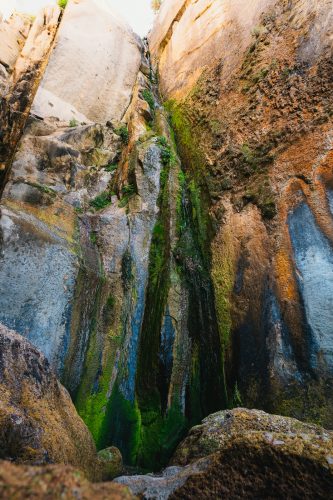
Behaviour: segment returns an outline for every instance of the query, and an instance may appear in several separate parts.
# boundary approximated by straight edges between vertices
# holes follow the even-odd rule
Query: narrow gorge
[[[332,127],[333,97],[333,0],[162,0],[149,36],[142,40],[112,9],[107,0],[70,0],[43,8],[35,18],[16,12],[0,22],[0,497],[6,499],[53,498],[330,498],[333,490],[333,170]]]

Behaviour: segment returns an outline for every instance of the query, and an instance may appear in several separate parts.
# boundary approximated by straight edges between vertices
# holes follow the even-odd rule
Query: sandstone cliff
[[[158,470],[165,465],[188,429],[215,411],[243,404],[333,426],[332,373],[332,290],[333,189],[331,155],[332,77],[332,1],[282,0],[243,1],[171,0],[163,3],[148,44],[140,39],[100,1],[69,0],[65,11],[46,9],[32,24],[24,19],[25,31],[16,35],[20,49],[0,52],[3,92],[0,103],[2,183],[0,230],[0,321],[26,338],[44,355],[69,392],[79,413],[90,430],[99,450],[113,444],[121,449],[126,464]],[[238,457],[243,447],[250,462],[258,450],[263,462],[273,457],[275,466],[292,455],[295,443],[289,442],[284,454],[276,453],[261,434],[255,450],[247,438],[230,446],[228,457]],[[227,464],[221,454],[215,456],[207,475],[213,482],[216,469]],[[302,450],[289,480],[299,469],[308,481],[308,468],[301,468]],[[324,465],[305,454],[322,479]]]
[[[331,146],[332,120],[332,2],[282,1],[230,2],[226,0],[212,1],[195,1],[164,3],[150,38],[152,56],[158,67],[163,95],[170,110],[182,162],[190,185],[196,186],[202,215],[196,213],[196,223],[202,235],[202,251],[209,256],[217,317],[223,353],[228,400],[236,392],[244,403],[332,425],[332,310],[332,153]]]

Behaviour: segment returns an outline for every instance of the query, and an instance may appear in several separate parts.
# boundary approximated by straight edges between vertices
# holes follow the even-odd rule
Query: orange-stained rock
[[[239,396],[246,405],[256,406],[333,426],[333,401],[331,393],[333,385],[333,243],[332,84],[332,1],[326,0],[319,3],[307,0],[242,1],[175,1],[163,4],[150,37],[150,47],[159,72],[161,88],[170,111],[184,168],[204,194],[202,200],[215,226],[215,235],[211,236],[212,274],[221,342],[224,347],[225,375],[229,400]]]

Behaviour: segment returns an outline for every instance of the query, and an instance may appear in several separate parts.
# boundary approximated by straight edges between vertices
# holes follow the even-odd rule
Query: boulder
[[[13,69],[27,38],[31,25],[31,17],[18,13],[14,13],[8,20],[4,20],[0,14],[0,63],[4,65],[11,70]]]
[[[57,465],[37,466],[19,466],[8,462],[2,461],[0,464],[0,495],[2,499],[23,500],[29,499],[40,500],[52,500],[60,498],[67,500],[77,499],[84,500],[130,500],[135,498],[125,487],[111,482],[94,484],[89,482],[81,472],[69,466]]]
[[[116,478],[116,482],[128,486],[133,493],[148,498],[163,500],[170,498],[188,499],[195,498],[295,498],[326,498],[333,485],[333,433],[315,425],[305,424],[290,418],[268,414],[262,411],[237,408],[216,413],[203,420],[202,424],[193,428],[186,439],[178,447],[172,460],[172,465],[159,475],[134,476]]]
[[[89,477],[97,480],[102,477],[111,477],[107,473],[109,469],[109,460],[100,461],[97,456],[95,445],[89,431],[77,413],[68,393],[55,377],[46,358],[25,339],[16,333],[1,325],[0,332],[0,459],[10,460],[22,464],[37,465],[53,463],[58,463],[75,466],[85,473]]]

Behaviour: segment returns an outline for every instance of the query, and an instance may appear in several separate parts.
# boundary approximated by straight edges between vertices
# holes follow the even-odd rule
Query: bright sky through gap
[[[145,36],[148,32],[153,24],[154,14],[151,8],[151,0],[94,0],[97,1],[107,2],[111,6],[113,10],[119,14],[130,24],[134,31],[141,36]],[[37,13],[40,8],[46,5],[51,4],[56,2],[56,0],[0,0],[0,10],[7,18],[14,9],[34,15]]]

